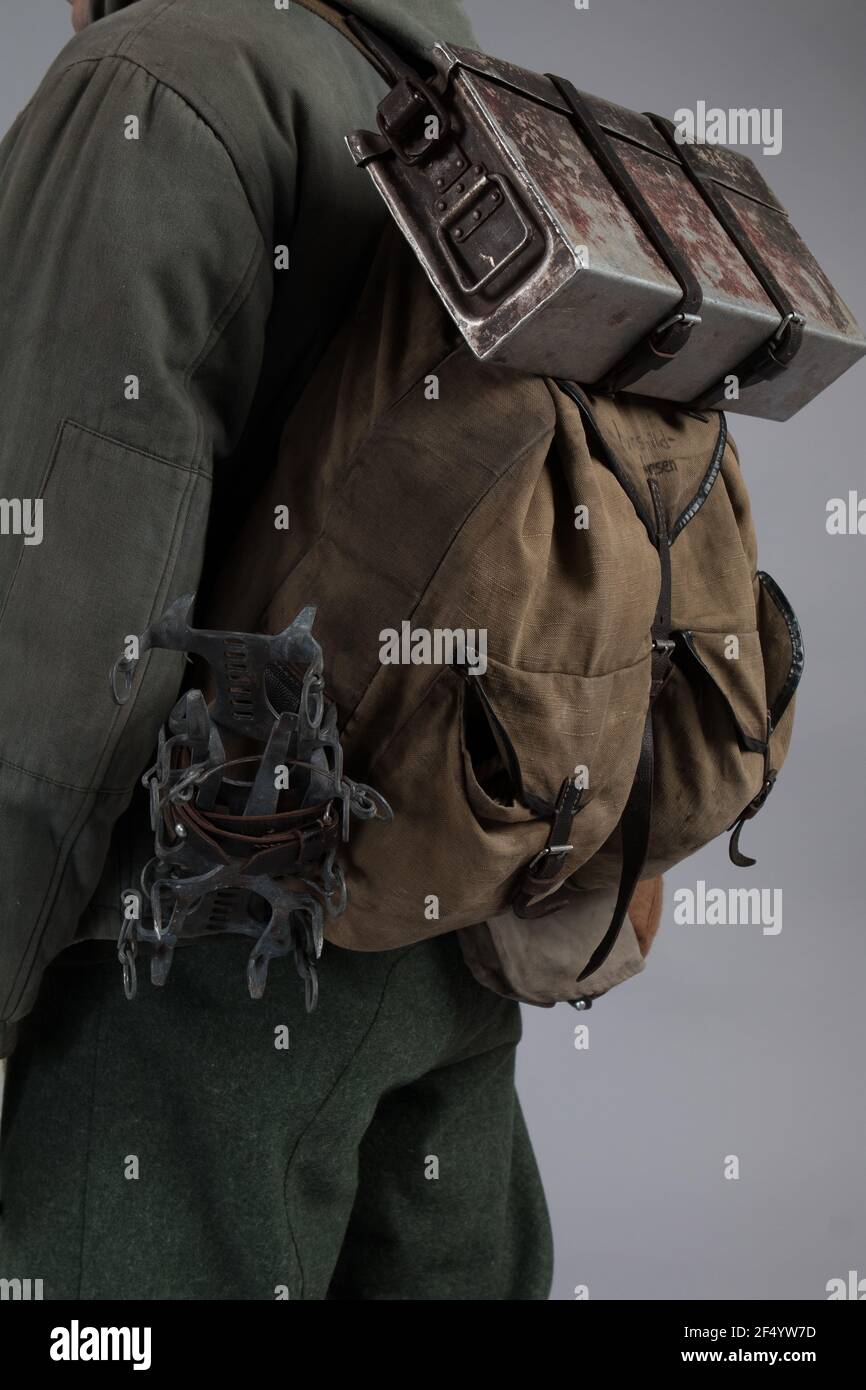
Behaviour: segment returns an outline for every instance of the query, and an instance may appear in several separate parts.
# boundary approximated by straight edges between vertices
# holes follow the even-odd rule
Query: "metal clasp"
[[[138,660],[121,657],[112,666],[109,677],[109,683],[113,699],[118,706],[122,707],[129,701]]]
[[[671,356],[675,354],[666,354],[658,349],[655,344],[672,329],[682,324],[688,325],[690,330],[695,327],[701,325],[703,320],[701,315],[679,311],[673,314],[654,329],[650,335],[649,341],[652,351],[661,356]]]
[[[806,322],[806,316],[798,311],[791,311],[784,316],[769,343],[770,352],[781,344],[793,326],[804,327]]]
[[[451,118],[438,93],[432,87],[404,76],[395,85],[380,106],[377,115],[377,123],[381,133],[391,148],[404,163],[414,165],[424,160],[451,132]],[[421,118],[421,108],[425,103],[435,115],[439,125],[438,134],[431,138],[424,136],[420,148],[409,149],[399,143],[398,132],[414,121]],[[390,122],[382,108],[390,104],[395,105],[393,99],[398,96],[404,99],[408,96],[414,105],[404,106],[396,122]]]
[[[519,256],[532,240],[534,231],[525,218],[507,179],[497,174],[484,174],[450,210],[437,228],[437,238],[461,291],[467,295],[474,295],[484,288]],[[522,230],[520,240],[504,254],[498,262],[494,263],[489,271],[474,283],[466,279],[446,235],[450,229],[485,191],[489,185],[494,185],[494,193],[498,193],[499,207],[507,205],[512,209]]]
[[[573,850],[574,846],[571,843],[566,845],[547,845],[534,857],[529,866],[528,872],[531,877],[536,877],[536,866],[548,858],[555,856],[560,859]]]
[[[124,916],[117,943],[117,956],[122,968],[124,994],[127,1000],[131,1001],[135,998],[137,991],[137,976],[136,965],[137,943],[134,933],[137,924],[134,919],[129,919]]]

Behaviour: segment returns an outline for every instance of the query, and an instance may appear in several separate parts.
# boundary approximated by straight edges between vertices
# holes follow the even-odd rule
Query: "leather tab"
[[[546,845],[532,861],[521,879],[511,907],[517,917],[532,918],[547,915],[560,909],[564,901],[558,893],[552,893],[536,901],[561,871],[564,859],[574,846],[568,843],[574,819],[580,808],[584,790],[577,777],[573,776],[563,782],[554,810],[553,821]]]

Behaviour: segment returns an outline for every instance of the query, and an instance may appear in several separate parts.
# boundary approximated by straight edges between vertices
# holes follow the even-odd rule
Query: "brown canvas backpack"
[[[345,856],[349,904],[325,935],[346,948],[378,951],[458,928],[469,965],[490,988],[538,1003],[588,1001],[640,967],[646,944],[633,903],[658,894],[644,885],[731,827],[733,861],[747,866],[738,832],[768,796],[788,748],[804,649],[796,619],[776,583],[758,569],[748,496],[723,414],[696,414],[634,396],[595,397],[574,384],[480,363],[469,351],[397,230],[388,228],[362,297],[286,422],[278,465],[243,527],[205,619],[212,626],[277,633],[306,605],[315,604],[329,695],[337,706],[347,770],[380,790],[395,811],[389,828],[359,826]]]

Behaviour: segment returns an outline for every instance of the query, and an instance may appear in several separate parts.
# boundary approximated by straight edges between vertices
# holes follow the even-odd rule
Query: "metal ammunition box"
[[[367,168],[451,315],[478,359],[595,386],[779,420],[788,419],[866,353],[863,333],[749,157],[719,145],[678,145],[671,124],[574,91],[559,79],[530,72],[442,42],[433,49],[434,81],[400,80],[380,105],[378,132],[355,132],[347,138],[355,162]]]

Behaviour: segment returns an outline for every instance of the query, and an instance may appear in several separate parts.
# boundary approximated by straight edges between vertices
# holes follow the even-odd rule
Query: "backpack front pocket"
[[[795,614],[776,583],[762,571],[755,579],[756,628],[750,631],[716,632],[689,630],[678,632],[676,666],[656,704],[653,721],[655,751],[652,814],[646,876],[661,873],[758,812],[771,791],[788,750],[792,728],[794,695],[803,670],[803,639]],[[616,835],[597,858],[577,874],[575,883],[584,888],[599,888],[616,881],[621,866],[620,846]],[[752,862],[740,854],[736,838],[732,843],[732,860],[743,868]]]
[[[572,849],[563,865],[563,876],[597,851],[619,819],[634,773],[649,682],[649,656],[629,667],[598,677],[525,671],[490,660],[484,676],[465,676],[450,668],[438,673],[418,707],[365,772],[394,808],[395,819],[383,835],[372,836],[360,825],[349,848],[351,890],[346,914],[329,928],[330,939],[356,949],[375,949],[477,923],[507,906],[523,873],[547,842],[552,822],[543,809],[554,805],[563,782],[581,768],[586,774],[586,792],[573,824]]]

